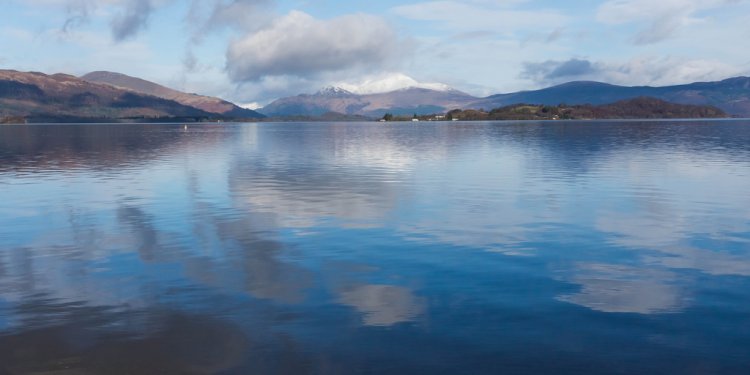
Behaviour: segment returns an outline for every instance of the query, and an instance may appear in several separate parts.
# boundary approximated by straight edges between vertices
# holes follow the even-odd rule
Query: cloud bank
[[[277,19],[269,26],[256,32],[252,32],[230,43],[226,57],[226,66],[230,79],[241,82],[258,81],[267,76],[296,76],[300,77],[313,76],[320,73],[347,70],[358,67],[378,67],[399,54],[399,41],[395,32],[382,18],[364,14],[347,15],[327,20],[320,20],[300,11],[292,11]]]
[[[111,14],[109,24],[112,37],[115,42],[120,42],[136,36],[140,32],[146,29],[151,16],[157,8],[174,0],[106,0],[102,1],[90,0],[33,0],[39,4],[48,6],[52,5],[61,6],[65,9],[65,19],[60,31],[66,33],[90,23],[91,17],[100,14]]]
[[[692,24],[699,23],[704,20],[699,16],[705,12],[737,4],[745,0],[661,0],[657,1],[649,0],[610,0],[605,2],[598,8],[596,17],[598,21],[607,24],[624,24],[633,23],[642,25],[641,29],[633,36],[632,41],[637,45],[646,45],[661,42],[671,37],[681,29]]]
[[[121,41],[133,36],[139,31],[147,26],[151,14],[154,8],[150,0],[132,0],[125,3],[124,9],[113,18],[111,23],[113,38],[117,41]]]
[[[539,62],[525,62],[520,77],[532,81],[539,86],[553,85],[571,81],[588,80],[627,85],[651,85],[658,86],[717,80],[746,73],[739,68],[716,60],[694,59],[684,59],[673,57],[642,57],[623,62],[616,62],[594,61],[586,59],[574,58],[567,60],[550,60]]]
[[[215,0],[211,1],[201,0],[193,0],[188,10],[186,21],[191,31],[191,43],[201,43],[207,34],[228,28],[233,28],[247,33],[265,27],[272,20],[276,18],[273,9],[276,2],[272,0]]]

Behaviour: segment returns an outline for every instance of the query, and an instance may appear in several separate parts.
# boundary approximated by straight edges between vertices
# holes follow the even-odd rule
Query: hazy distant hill
[[[717,107],[734,116],[750,117],[750,77],[737,77],[717,82],[705,82],[674,86],[656,87],[644,86],[630,87],[613,85],[596,82],[572,82],[540,90],[495,95],[470,103],[467,108],[483,108],[488,109],[520,103],[529,103],[551,105],[564,104],[586,104],[599,105],[639,97],[651,97],[679,104],[709,105]]]
[[[423,88],[407,88],[385,93],[362,95],[355,94],[340,88],[330,87],[313,94],[306,94],[278,99],[260,110],[264,114],[270,116],[316,116],[332,112],[336,112],[349,115],[359,115],[375,117],[379,117],[386,113],[403,114],[425,114],[439,112],[452,108],[459,108],[477,99],[477,98],[456,90],[435,90]]]
[[[206,112],[218,114],[229,117],[238,118],[258,118],[263,116],[256,112],[251,110],[242,108],[230,102],[217,98],[181,92],[149,81],[119,73],[104,71],[95,71],[80,77],[84,80],[95,83],[107,84],[120,88],[165,99],[172,100],[184,105],[197,108]]]
[[[135,118],[151,119],[164,118],[209,118],[217,115],[173,101],[101,84],[92,83],[70,75],[62,74],[49,75],[35,72],[21,72],[10,70],[0,70],[0,118],[20,118],[33,121],[72,121],[92,119],[103,120],[111,120]]]
[[[397,115],[425,114],[443,112],[453,109],[491,109],[521,103],[548,105],[566,104],[570,105],[587,104],[598,105],[642,97],[651,97],[673,103],[716,106],[732,116],[750,117],[750,77],[738,77],[716,82],[693,83],[685,85],[658,87],[641,86],[635,87],[620,86],[597,82],[572,82],[548,88],[537,90],[495,95],[484,98],[478,98],[456,90],[446,90],[442,91],[418,88],[410,88],[379,94],[359,95],[337,88],[329,88],[312,95],[306,94],[278,99],[259,111],[274,116],[297,115],[318,115],[329,112],[337,112],[345,114],[379,117],[386,113]]]

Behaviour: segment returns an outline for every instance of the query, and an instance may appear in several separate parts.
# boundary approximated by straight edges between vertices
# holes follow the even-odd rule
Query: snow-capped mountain
[[[349,115],[360,115],[378,117],[386,113],[401,114],[429,114],[462,107],[478,98],[448,87],[442,90],[414,87],[403,88],[388,92],[368,94],[357,94],[339,87],[327,87],[314,94],[306,94],[278,99],[258,111],[269,116],[288,116],[292,115],[307,116],[315,116],[330,112],[336,112]]]

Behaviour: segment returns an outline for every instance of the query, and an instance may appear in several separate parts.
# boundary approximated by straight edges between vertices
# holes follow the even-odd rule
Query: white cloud
[[[649,0],[610,0],[603,3],[598,9],[596,17],[599,22],[610,24],[626,24],[630,23],[647,24],[634,36],[633,41],[637,44],[650,44],[660,42],[674,35],[677,31],[686,26],[703,21],[699,13],[706,11],[740,3],[745,0],[661,0],[657,1]]]
[[[274,0],[214,0],[210,1],[200,0],[193,0],[190,5],[186,19],[188,26],[192,32],[192,42],[201,42],[208,33],[226,28],[234,28],[248,32],[266,27],[275,17],[273,10]]]
[[[90,23],[90,17],[110,17],[109,23],[113,39],[119,42],[130,38],[147,28],[151,16],[154,11],[175,0],[27,0],[28,5],[44,8],[47,10],[51,7],[62,8],[65,12],[65,18],[60,28],[64,32],[68,32]]]
[[[227,54],[227,72],[234,81],[257,81],[267,76],[295,76],[302,77],[313,76],[320,73],[349,70],[358,67],[378,67],[402,53],[396,33],[382,18],[364,14],[347,15],[329,20],[320,20],[300,11],[293,11],[277,19],[268,27],[235,40],[230,44]]]
[[[248,109],[255,110],[259,109],[263,107],[264,106],[257,102],[250,102],[252,103],[248,103],[238,104],[240,107]]]
[[[236,87],[235,93],[231,96],[236,102],[247,103],[258,102],[263,106],[278,98],[308,92],[313,92],[319,88],[325,86],[327,83],[321,80],[314,80],[303,77],[291,76],[267,76],[255,81],[241,82],[237,84],[228,80],[229,84]]]
[[[81,75],[96,70],[112,70],[143,77],[147,79],[152,76],[162,77],[173,71],[174,67],[156,60],[153,52],[148,44],[138,40],[123,41],[113,48],[110,37],[105,33],[83,30],[70,30],[66,32],[56,29],[47,29],[39,32],[35,35],[27,35],[25,42],[31,47],[27,57],[34,56],[34,62],[14,66],[19,70],[33,70],[51,73],[66,73],[76,75]],[[67,54],[60,51],[76,50],[78,54]],[[48,59],[47,56],[57,56],[53,59]],[[13,33],[12,29],[5,32]],[[18,59],[14,58],[16,65]]]

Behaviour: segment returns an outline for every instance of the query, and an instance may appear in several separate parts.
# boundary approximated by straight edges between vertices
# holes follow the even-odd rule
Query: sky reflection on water
[[[418,373],[592,373],[745,373],[750,366],[749,305],[750,287],[750,124],[742,121],[711,122],[481,123],[410,125],[352,124],[245,124],[216,126],[116,125],[5,126],[0,132],[0,370],[17,374],[71,367],[80,373]]]

